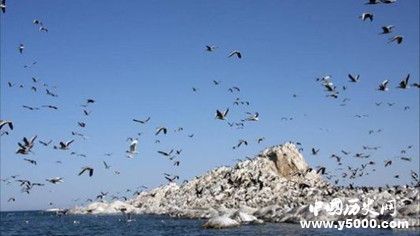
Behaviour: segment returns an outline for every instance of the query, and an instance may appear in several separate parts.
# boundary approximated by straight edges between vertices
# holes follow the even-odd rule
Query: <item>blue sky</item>
[[[44,187],[34,188],[30,195],[21,192],[17,183],[1,184],[1,210],[46,209],[51,201],[58,207],[70,207],[96,195],[101,191],[116,192],[142,185],[154,187],[165,183],[163,172],[180,175],[181,181],[201,174],[214,167],[235,164],[235,159],[256,154],[266,147],[291,140],[303,142],[305,159],[313,166],[323,165],[334,174],[338,165],[329,156],[344,149],[354,153],[363,151],[362,145],[381,146],[378,151],[371,152],[371,159],[377,163],[376,172],[353,181],[360,185],[404,184],[409,182],[409,170],[419,170],[419,90],[414,88],[402,91],[395,88],[400,80],[410,72],[412,82],[419,82],[419,2],[412,0],[389,5],[366,6],[363,1],[120,1],[45,1],[7,1],[7,12],[1,16],[1,119],[14,120],[15,128],[8,136],[1,136],[1,179],[17,173],[22,178],[44,183]],[[54,139],[54,143],[75,138],[70,151],[59,151],[36,144],[31,155],[25,156],[16,155],[17,141],[36,134],[42,140]],[[239,120],[248,112],[260,112],[260,122],[246,124],[244,129],[229,128],[225,122],[214,119],[215,110],[231,108],[228,120]],[[336,99],[325,97],[324,89],[314,79],[327,74],[331,75],[335,84],[349,88]],[[134,159],[124,158],[128,146],[127,137],[133,137],[139,132],[143,132],[139,142],[139,155]],[[176,167],[156,151],[183,148],[180,167]],[[37,93],[30,91],[33,76],[53,87],[59,98],[48,97],[39,83]],[[155,144],[154,129],[162,124],[170,129],[169,135],[159,137],[161,144]],[[26,111],[21,105],[38,106],[50,104],[58,106],[59,110]],[[97,101],[88,108],[93,112],[89,117],[83,116],[81,105],[89,97]],[[348,164],[355,167],[367,161],[343,155],[343,167]],[[86,165],[95,167],[93,178],[76,175]],[[390,92],[376,92],[377,85],[385,79],[390,80]],[[400,150],[413,145],[406,155],[412,158],[412,163],[398,160]],[[379,35],[382,25],[396,25],[393,35]],[[363,22],[357,17],[366,11],[374,13],[374,22]],[[48,27],[49,33],[40,32],[31,22],[40,19]],[[389,37],[397,34],[405,35],[401,45],[387,43]],[[356,84],[348,84],[347,73],[360,74],[362,79]],[[50,185],[44,178],[63,176],[64,184]],[[236,97],[249,101],[250,107],[237,107],[232,104]],[[242,138],[248,140],[250,145],[235,150],[231,148]],[[226,58],[231,50],[241,50],[243,59]],[[86,141],[72,136],[71,131],[82,132],[89,137]],[[151,120],[145,125],[132,122],[133,118],[143,119],[149,116]],[[233,94],[227,91],[230,86],[239,86],[242,92]],[[213,53],[204,52],[209,43],[219,47]],[[383,160],[394,159],[392,167],[383,168]],[[37,167],[23,161],[24,157],[37,160]],[[317,157],[309,154],[312,147],[321,148]],[[369,129],[383,129],[381,134],[368,135]],[[86,158],[69,155],[71,151],[87,154]],[[21,56],[17,49],[21,42],[26,46]],[[77,127],[77,121],[87,122],[86,129]],[[355,114],[369,114],[368,118],[356,119]],[[38,64],[24,70],[24,65],[34,61]],[[110,171],[103,168],[103,160],[112,166]],[[339,106],[344,98],[351,98],[346,106]],[[267,139],[256,145],[256,139],[263,136]],[[184,127],[184,132],[173,133],[177,127]],[[211,80],[221,80],[220,86],[214,86]],[[292,121],[282,121],[280,117],[294,117]],[[6,201],[11,197],[17,198],[13,204]],[[8,80],[17,85],[8,89]],[[113,169],[122,172],[117,176],[112,173]],[[111,157],[103,156],[106,152],[114,153]],[[396,174],[402,175],[399,180],[392,178]],[[383,101],[379,108],[373,103]],[[22,89],[18,88],[19,83],[26,86]],[[395,103],[391,108],[386,102]],[[194,132],[194,138],[186,137]],[[195,94],[192,87],[199,88]]]

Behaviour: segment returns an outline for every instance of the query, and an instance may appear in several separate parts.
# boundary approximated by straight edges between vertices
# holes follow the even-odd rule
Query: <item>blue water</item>
[[[234,228],[217,230],[215,229],[205,229],[201,226],[206,220],[186,219],[176,219],[165,216],[147,215],[137,215],[132,217],[133,221],[129,222],[121,215],[108,215],[104,216],[82,215],[68,215],[61,217],[56,216],[55,213],[51,213],[39,211],[26,211],[22,212],[0,212],[1,221],[0,228],[1,236],[12,235],[253,235],[317,235],[367,235],[371,236],[388,235],[419,235],[419,231],[411,230],[397,231],[387,230],[355,229],[339,231],[335,229],[301,229],[300,225],[294,224],[280,224],[268,223],[260,225],[245,225]]]

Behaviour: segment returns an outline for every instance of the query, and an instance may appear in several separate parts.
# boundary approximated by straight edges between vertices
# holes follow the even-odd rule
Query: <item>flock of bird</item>
[[[335,170],[331,171],[322,166],[318,166],[318,172],[336,184],[340,183],[340,178],[352,180],[367,175],[376,170],[375,161],[371,159],[371,152],[378,150],[379,146],[366,146],[353,153],[347,150],[331,154],[330,158],[335,160],[338,166]],[[85,118],[90,116],[96,100],[88,97],[81,106],[81,113],[83,117],[75,124],[76,129],[71,132],[73,139],[57,141],[55,146],[53,140],[39,140],[38,135],[29,138],[24,136],[19,143],[15,154],[25,156],[22,160],[32,165],[37,165],[38,161],[27,157],[34,154],[33,150],[37,142],[46,148],[51,147],[56,150],[65,151],[71,150],[70,154],[82,157],[87,157],[87,155],[72,150],[73,143],[78,142],[77,138],[84,140],[88,138],[83,131],[89,125]],[[249,100],[245,100],[239,97],[241,90],[238,86],[227,87],[227,93],[238,95],[232,102],[231,106],[225,106],[215,111],[214,119],[226,123],[229,128],[244,129],[249,122],[258,122],[261,118],[259,112],[246,111],[241,119],[235,120],[230,118],[231,112],[237,107],[242,106],[248,109],[251,103]],[[315,79],[325,90],[326,96],[337,99],[341,93],[347,89],[346,85],[338,87],[334,84],[332,75],[326,75]],[[16,174],[0,180],[7,184],[17,182],[22,189],[23,193],[29,194],[34,187],[41,187],[46,184],[23,178]],[[29,90],[35,93],[39,93],[41,89],[45,90],[45,95],[56,99],[60,98],[56,91],[57,87],[42,83],[40,79],[33,77]],[[158,154],[172,162],[173,166],[179,166],[181,162],[182,148],[171,148],[167,150],[157,150]],[[138,133],[136,137],[127,137],[127,148],[124,155],[130,159],[135,158],[140,152],[138,146],[142,133]],[[12,132],[16,124],[12,121],[6,120],[0,120],[0,126],[1,136],[7,136]],[[419,83],[409,83],[410,74],[406,74],[395,88],[403,90],[413,87],[420,88]],[[101,202],[107,195],[112,200],[121,198],[127,201],[127,196],[117,196],[120,192],[113,195],[101,191],[95,198],[89,198],[84,202],[91,202],[95,199]],[[155,143],[161,143],[159,137],[172,133],[171,129],[165,126],[157,126],[154,131]],[[46,109],[59,110],[59,106],[48,104],[37,106],[32,106],[24,104],[22,108],[31,111]],[[355,167],[348,165],[346,168],[342,167],[345,158],[357,158],[366,161],[359,166]],[[83,166],[75,173],[79,176],[86,175],[90,177],[94,177],[95,169],[90,166]],[[48,28],[40,19],[34,19],[32,24],[38,28],[39,32],[48,33]],[[132,118],[131,121],[140,125],[148,125],[153,117],[148,116],[141,118]],[[390,80],[381,81],[376,90],[384,93],[390,89]],[[243,59],[243,53],[238,50],[232,50],[226,57],[238,60]],[[362,75],[349,73],[347,82],[355,84],[362,80]],[[403,155],[414,146],[410,145],[401,150],[398,160],[410,162],[411,158]],[[165,181],[172,182],[179,180],[179,174],[162,173]],[[50,184],[59,184],[64,182],[64,177],[49,177],[44,180]],[[241,139],[231,148],[235,150],[248,145],[252,142],[245,139]],[[394,33],[395,25],[387,25],[382,27],[381,35]],[[366,4],[393,4],[397,0],[371,0]],[[364,21],[374,21],[374,13],[364,12],[360,17]],[[137,195],[148,187],[140,186],[133,190],[127,189],[123,192]],[[206,53],[217,53],[219,49],[216,45],[208,45],[204,47]],[[403,43],[403,35],[397,35],[390,38],[389,42]],[[18,54],[24,55],[26,50],[24,43],[18,43]],[[318,148],[312,147],[309,152],[314,156],[321,155],[322,151]],[[410,174],[415,184],[419,183],[418,174],[413,170]],[[384,169],[397,162],[396,160],[385,160]],[[2,12],[6,13],[6,0],[2,0],[0,5]],[[103,168],[109,171],[112,167],[106,161],[102,160]],[[370,136],[382,132],[382,129],[372,130],[367,131]],[[266,137],[255,137],[255,143],[259,144],[264,141]],[[184,127],[177,127],[173,133],[183,133]],[[355,118],[366,118],[369,114],[356,114]],[[222,81],[212,80],[214,86],[221,86]],[[291,121],[294,117],[281,117],[281,121]],[[304,150],[303,145],[299,142],[295,142],[300,151]],[[344,106],[350,99],[345,97],[340,105]],[[8,88],[16,87],[15,83],[8,81]],[[199,93],[199,88],[192,87],[192,93]],[[31,65],[25,65],[24,68],[29,68],[38,62],[34,61]],[[120,175],[120,171],[114,169],[113,174]],[[9,202],[17,201],[15,197],[10,197]],[[109,157],[114,153],[105,153],[104,156]],[[188,137],[193,138],[195,133],[189,133]],[[19,88],[25,88],[25,84],[19,84]],[[400,178],[400,174],[395,174],[393,178]],[[375,106],[380,106],[383,102],[377,102]],[[387,104],[393,107],[393,102]],[[409,110],[408,105],[403,110]],[[61,160],[56,162],[61,165]],[[292,97],[298,97],[294,93]]]

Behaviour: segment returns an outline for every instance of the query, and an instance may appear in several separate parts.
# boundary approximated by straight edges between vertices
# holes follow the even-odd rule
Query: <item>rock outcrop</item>
[[[109,203],[93,203],[85,207],[79,207],[71,210],[72,213],[78,214],[117,213],[122,207],[127,213],[148,214],[165,214],[175,217],[204,218],[210,219],[204,226],[216,228],[237,226],[237,224],[260,223],[264,221],[298,223],[302,220],[344,220],[348,218],[375,218],[379,220],[399,219],[409,220],[411,226],[420,226],[419,219],[415,218],[419,213],[419,188],[403,186],[388,188],[346,188],[334,186],[325,181],[315,171],[310,169],[294,144],[286,143],[286,144],[268,148],[252,160],[241,161],[232,167],[220,167],[210,171],[201,176],[181,185],[173,183],[142,193],[136,198],[123,202],[118,201]],[[357,199],[361,206],[368,198],[375,199],[374,209],[379,209],[381,204],[395,199],[397,212],[395,216],[387,216],[381,219],[380,216],[364,215],[360,213],[353,216],[337,215],[332,215],[321,209],[316,216],[314,212],[314,205],[317,200],[327,203],[334,199],[341,199],[343,204],[350,204]]]

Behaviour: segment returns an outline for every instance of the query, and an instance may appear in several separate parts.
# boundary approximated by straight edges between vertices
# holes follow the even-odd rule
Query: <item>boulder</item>
[[[236,227],[240,225],[238,221],[232,219],[226,216],[220,216],[209,219],[203,226],[203,227],[208,228],[216,228],[216,229],[232,227]]]

